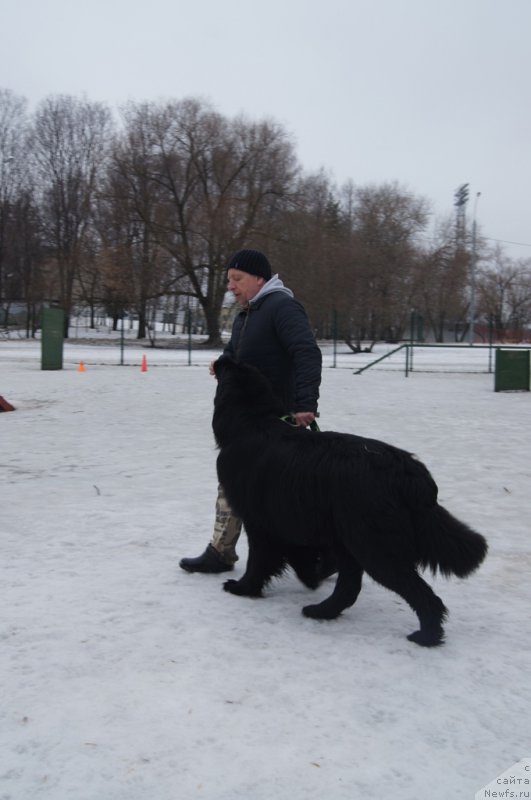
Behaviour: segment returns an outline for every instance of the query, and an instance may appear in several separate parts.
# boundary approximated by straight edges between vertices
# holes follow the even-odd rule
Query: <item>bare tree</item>
[[[344,268],[348,253],[348,222],[340,205],[335,188],[329,177],[323,170],[312,175],[301,176],[296,191],[284,213],[281,226],[281,238],[272,249],[273,258],[281,265],[283,276],[303,302],[317,334],[324,337],[334,335],[338,318],[348,319],[352,290],[352,274]],[[342,335],[347,336],[342,327]]]
[[[508,339],[522,342],[526,329],[531,322],[531,260],[513,260],[506,256],[502,248],[498,245],[493,252],[491,262],[480,270],[478,285],[480,299],[479,308],[484,317],[492,320],[496,338],[502,341]]]
[[[158,240],[177,265],[177,278],[184,277],[180,291],[192,293],[203,309],[211,345],[220,344],[220,314],[226,290],[225,265],[231,253],[243,246],[264,246],[275,234],[279,211],[291,191],[297,168],[292,145],[281,126],[269,121],[254,123],[241,118],[229,121],[198,100],[186,100],[150,110],[157,158],[154,165],[153,180],[160,187],[164,204],[163,214],[155,219],[154,229]]]
[[[100,198],[99,228],[105,251],[105,272],[104,281],[107,296],[113,305],[122,304],[138,316],[138,338],[145,338],[149,330],[149,319],[155,312],[159,299],[175,293],[178,280],[181,276],[174,257],[164,248],[160,234],[168,214],[167,201],[158,179],[160,168],[160,155],[154,130],[154,105],[147,103],[130,105],[123,110],[124,127],[114,146],[105,189]]]
[[[10,271],[7,276],[6,288],[8,297],[13,297],[25,304],[26,336],[34,336],[39,326],[39,314],[42,301],[45,296],[45,281],[43,272],[44,254],[43,250],[42,223],[39,210],[34,202],[33,193],[30,187],[24,187],[18,194],[13,207],[12,221],[10,227]]]
[[[45,99],[37,109],[32,134],[32,144],[46,230],[51,299],[56,300],[65,311],[66,320],[65,335],[68,335],[69,319],[74,299],[74,292],[88,232],[92,220],[93,204],[100,174],[106,156],[111,128],[111,116],[106,106],[68,96],[57,96]]]
[[[23,179],[24,167],[24,143],[26,136],[26,100],[5,89],[0,89],[0,322],[3,318],[8,319],[10,304],[15,297],[12,290],[17,286],[18,279],[14,248],[16,241],[15,234],[17,202]]]
[[[435,232],[433,243],[428,247],[424,248],[418,262],[419,269],[417,279],[418,290],[417,311],[421,312],[432,331],[436,341],[443,342],[448,328],[453,325],[457,335],[458,327],[465,331],[464,321],[468,304],[466,295],[467,281],[467,271],[470,260],[465,249],[456,245],[456,235],[453,220],[449,218],[439,221]]]
[[[29,160],[15,153],[15,145],[26,142],[23,134],[24,101],[0,90],[0,143],[2,191],[0,198],[0,302],[17,295],[28,302],[28,316],[41,299],[58,301],[69,317],[75,302],[89,306],[93,325],[97,308],[103,303],[116,320],[128,310],[139,317],[138,338],[150,335],[150,321],[159,307],[170,316],[190,307],[197,310],[201,327],[205,319],[210,345],[219,345],[227,309],[225,265],[232,252],[246,246],[264,249],[306,306],[318,336],[341,335],[354,352],[380,338],[396,340],[406,333],[412,309],[422,312],[440,340],[448,323],[465,319],[467,304],[467,271],[471,267],[464,214],[458,234],[441,228],[432,247],[421,242],[429,214],[428,202],[395,183],[357,187],[350,181],[338,190],[326,174],[303,175],[291,139],[281,126],[270,120],[227,119],[205,102],[195,99],[157,103],[130,103],[122,112],[120,134],[113,134],[111,115],[105,106],[65,96],[47,98],[38,108],[31,127],[31,169],[24,173],[21,166]],[[503,297],[503,323],[520,331],[527,323],[527,268],[520,264]],[[492,287],[502,275],[484,260],[484,270],[478,270],[483,313],[494,305]]]
[[[508,304],[509,309],[508,320],[508,327],[514,340],[520,342],[524,340],[528,337],[531,324],[531,260],[517,260],[517,267],[518,272],[516,279],[512,283],[509,289]]]
[[[354,256],[359,275],[360,294],[354,299],[353,314],[370,338],[396,340],[402,336],[407,324],[417,290],[415,279],[419,252],[418,234],[425,230],[428,221],[429,205],[425,198],[416,196],[395,183],[357,188],[355,193],[356,201],[353,211],[353,223],[356,245]]]
[[[354,353],[369,348],[380,338],[398,338],[407,326],[417,287],[416,279],[420,255],[418,234],[424,230],[428,217],[428,204],[424,198],[416,197],[395,184],[357,188],[350,181],[338,191],[324,171],[300,180],[295,198],[284,214],[281,259],[289,278],[307,308],[318,335],[342,337]]]

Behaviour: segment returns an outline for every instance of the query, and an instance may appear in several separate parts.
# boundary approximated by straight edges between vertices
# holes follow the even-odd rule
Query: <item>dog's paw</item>
[[[241,594],[238,590],[238,581],[233,579],[229,579],[223,583],[223,587],[224,591],[229,592],[235,594]]]
[[[224,590],[235,595],[253,597],[261,597],[262,593],[260,589],[254,589],[241,580],[228,579],[224,582],[223,587]]]
[[[427,647],[433,647],[442,645],[444,642],[444,633],[442,628],[435,631],[425,632],[427,631],[418,630],[407,636],[408,640],[415,643],[420,646]]]
[[[329,605],[325,601],[322,603],[303,607],[302,612],[304,616],[314,619],[323,620],[331,620],[337,618],[341,612]]]

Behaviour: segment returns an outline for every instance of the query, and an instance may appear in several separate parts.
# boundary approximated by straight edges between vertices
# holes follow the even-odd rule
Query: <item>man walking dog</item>
[[[268,378],[286,413],[293,416],[298,426],[309,426],[316,419],[322,364],[322,357],[303,306],[272,269],[267,257],[259,250],[245,249],[236,253],[227,264],[228,288],[242,307],[233,324],[231,338],[223,352],[239,361],[253,365]],[[237,559],[236,546],[242,527],[241,521],[233,515],[220,485],[218,493],[213,537],[205,550],[198,558],[181,558],[180,567],[188,572],[217,573],[232,570]],[[330,575],[330,568],[323,571]]]

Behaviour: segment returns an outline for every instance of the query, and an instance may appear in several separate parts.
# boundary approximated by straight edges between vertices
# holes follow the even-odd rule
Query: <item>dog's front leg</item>
[[[236,595],[254,597],[261,597],[263,589],[273,575],[280,575],[285,565],[285,558],[265,532],[251,528],[246,525],[245,529],[248,537],[249,547],[248,557],[245,574],[238,580],[227,580],[223,586],[224,590]]]

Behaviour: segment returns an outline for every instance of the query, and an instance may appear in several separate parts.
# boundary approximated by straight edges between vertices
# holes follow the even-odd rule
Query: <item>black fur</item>
[[[430,568],[433,573],[466,577],[480,565],[488,551],[485,539],[449,513],[437,503],[437,487],[427,468],[409,453],[383,442],[354,435],[331,432],[315,432],[291,426],[280,420],[282,412],[266,379],[254,368],[223,357],[214,364],[218,383],[214,404],[213,431],[220,450],[217,461],[218,478],[235,513],[242,518],[249,541],[249,554],[245,573],[240,580],[227,580],[223,588],[233,594],[258,597],[273,575],[280,575],[288,563],[305,584],[315,589],[315,558],[324,550],[332,548],[339,569],[333,593],[321,603],[303,608],[304,615],[318,619],[332,619],[354,603],[360,591],[364,570],[380,584],[400,595],[418,615],[421,628],[407,637],[421,646],[441,645],[444,637],[443,623],[448,610],[418,573],[418,568]]]

